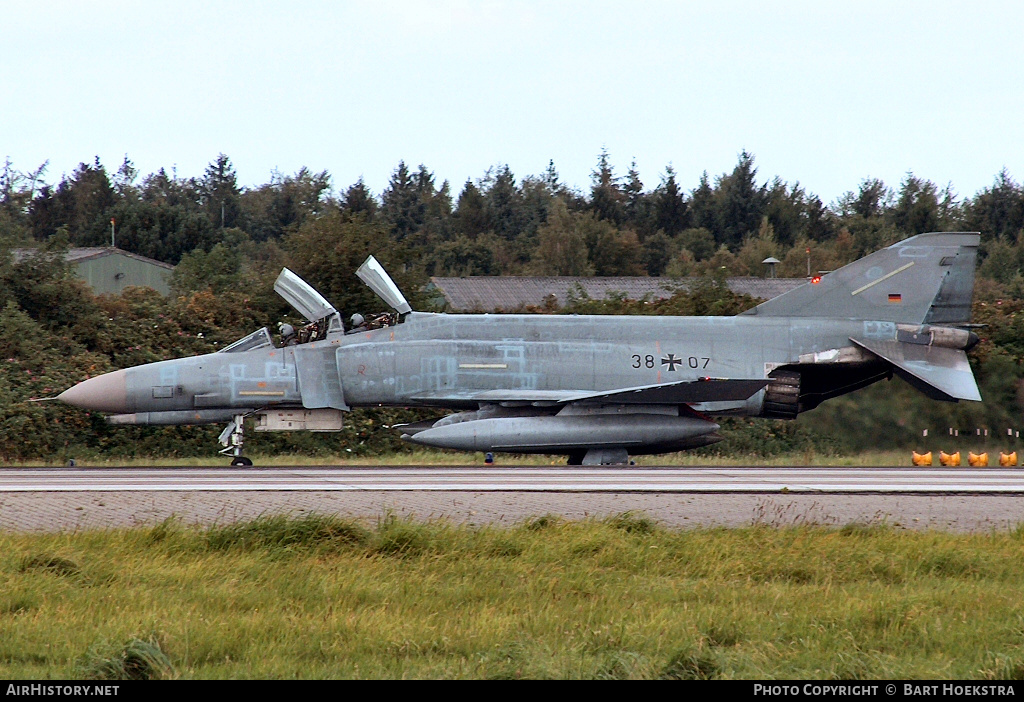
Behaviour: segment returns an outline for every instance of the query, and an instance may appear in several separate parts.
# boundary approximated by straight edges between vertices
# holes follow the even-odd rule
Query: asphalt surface
[[[1024,523],[1024,469],[798,468],[725,467],[656,469],[422,468],[302,468],[284,469],[0,469],[0,529],[10,531],[55,532],[142,526],[173,517],[189,524],[225,523],[264,515],[324,513],[370,520],[389,514],[421,520],[444,519],[457,523],[514,524],[546,513],[570,519],[600,518],[628,511],[640,512],[670,527],[818,524],[833,525],[887,523],[900,528],[957,531],[1003,531]]]

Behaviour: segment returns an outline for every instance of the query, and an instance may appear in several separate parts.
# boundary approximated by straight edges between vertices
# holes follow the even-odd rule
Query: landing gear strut
[[[233,456],[230,466],[239,467],[252,467],[252,460],[242,455],[244,440],[244,415],[235,415],[233,419],[219,436],[219,442],[224,447],[219,453]]]

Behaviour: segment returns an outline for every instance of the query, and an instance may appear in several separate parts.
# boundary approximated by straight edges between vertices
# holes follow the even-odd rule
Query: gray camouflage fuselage
[[[321,407],[400,406],[433,406],[457,409],[476,408],[481,390],[598,391],[711,377],[757,378],[779,365],[798,363],[800,356],[850,346],[850,336],[895,340],[895,323],[748,317],[654,317],[498,315],[456,315],[413,313],[402,325],[362,333],[329,335],[325,340],[297,346],[215,354],[160,362],[127,369],[124,405],[111,405],[106,411],[121,413],[205,410],[209,408],[256,409],[269,406]],[[748,401],[709,403],[695,408],[714,415],[721,411],[759,414],[757,394]]]

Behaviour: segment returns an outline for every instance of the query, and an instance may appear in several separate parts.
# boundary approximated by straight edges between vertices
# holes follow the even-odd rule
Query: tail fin
[[[961,324],[969,321],[977,250],[980,240],[979,233],[948,232],[920,234],[878,251],[762,304],[746,313],[755,315],[868,320],[915,324]]]

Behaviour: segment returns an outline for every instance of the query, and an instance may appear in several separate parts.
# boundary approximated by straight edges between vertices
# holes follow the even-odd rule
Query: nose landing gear
[[[232,456],[231,467],[250,467],[254,464],[250,459],[242,455],[244,442],[244,415],[236,415],[220,435],[218,441],[224,447],[219,453]]]

